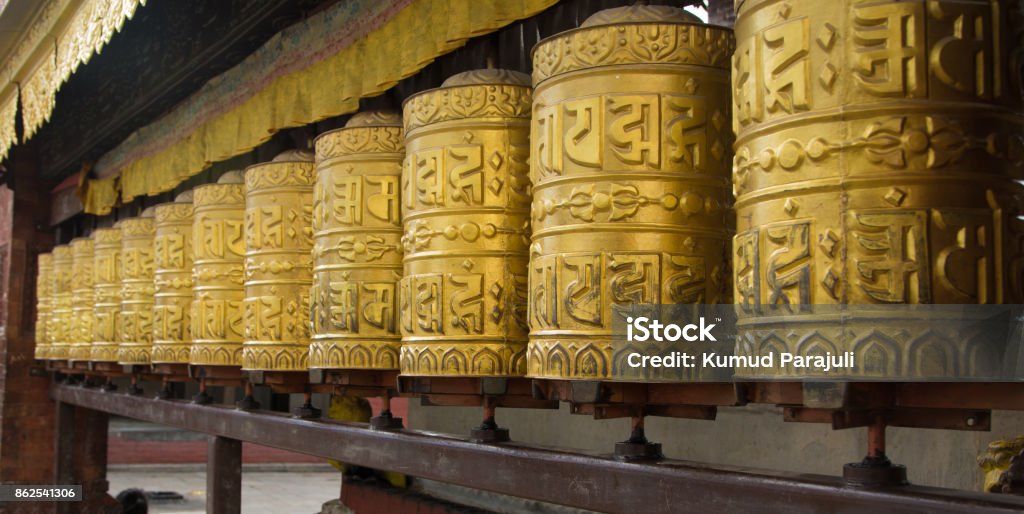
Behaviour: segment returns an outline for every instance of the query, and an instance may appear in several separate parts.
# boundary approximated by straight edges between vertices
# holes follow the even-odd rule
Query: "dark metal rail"
[[[219,436],[465,486],[520,497],[605,512],[792,512],[852,513],[873,510],[890,513],[946,512],[1003,513],[1024,511],[1024,498],[918,486],[907,486],[874,490],[846,488],[838,477],[765,471],[668,460],[653,464],[624,463],[604,457],[510,443],[490,445],[472,443],[460,438],[410,430],[389,432],[370,430],[365,424],[297,419],[284,414],[262,411],[242,411],[224,406],[202,406],[181,401],[159,400],[67,385],[55,385],[52,390],[54,400],[80,407]]]

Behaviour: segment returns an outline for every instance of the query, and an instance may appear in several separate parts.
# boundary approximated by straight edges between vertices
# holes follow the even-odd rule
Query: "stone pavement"
[[[242,514],[319,514],[322,504],[339,497],[341,476],[338,471],[322,466],[285,465],[281,466],[263,465],[254,468],[250,466],[243,468],[242,499]],[[149,514],[173,513],[178,514],[205,514],[206,486],[206,475],[202,465],[196,466],[113,466],[108,472],[111,496],[116,496],[119,492],[131,488],[140,488],[147,491],[172,491],[183,495],[184,501],[149,503]]]

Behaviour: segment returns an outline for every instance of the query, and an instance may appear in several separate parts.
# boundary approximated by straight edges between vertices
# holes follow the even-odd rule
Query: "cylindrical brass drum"
[[[526,309],[530,195],[528,178],[529,130],[531,91],[527,75],[503,70],[482,70],[460,73],[448,79],[439,89],[425,91],[405,101],[406,156],[403,171],[404,277],[400,283],[401,373],[406,375],[437,376],[512,376],[525,374]]]
[[[636,6],[602,11],[587,19],[581,27],[544,40],[535,47],[533,80],[536,86],[531,137],[533,190],[529,312],[531,327],[528,360],[531,378],[669,381],[693,379],[680,368],[652,375],[626,365],[633,346],[613,345],[613,306],[643,304],[710,304],[731,301],[727,264],[732,233],[730,171],[732,137],[730,129],[729,60],[734,44],[731,30],[705,25],[681,9],[662,6]]]
[[[1019,219],[1024,199],[1018,180],[1024,176],[1024,141],[1019,42],[1011,25],[1013,2],[922,0],[883,2],[794,0],[737,1],[737,49],[733,63],[733,124],[737,134],[734,170],[738,230],[733,247],[736,301],[741,309],[737,354],[762,357],[774,354],[775,366],[736,370],[744,377],[789,378],[805,376],[899,378],[985,376],[999,368],[1000,347],[947,324],[947,310],[919,309],[912,315],[892,304],[995,304],[1024,302],[1024,228]],[[834,370],[779,365],[779,355],[843,356],[852,351],[853,365]]]
[[[94,332],[94,310],[95,298],[93,269],[94,261],[94,240],[90,238],[77,238],[71,241],[70,245],[72,250],[72,274],[71,278],[72,296],[71,346],[69,348],[68,359],[74,361],[89,361],[91,357],[91,348]]]
[[[98,228],[93,231],[94,247],[94,286],[95,294],[93,343],[91,349],[90,360],[96,362],[117,362],[121,337],[120,324],[122,276],[121,271],[121,227],[113,228]]]
[[[47,359],[51,342],[49,332],[49,322],[52,306],[52,291],[53,255],[49,253],[40,253],[38,257],[38,268],[36,280],[36,290],[37,306],[35,328],[35,337],[34,358],[41,360]]]
[[[54,246],[53,253],[53,271],[51,279],[52,289],[52,308],[48,331],[51,339],[51,344],[47,359],[54,360],[68,360],[70,346],[73,340],[72,325],[72,301],[73,295],[71,286],[72,268],[72,251],[69,244]]]
[[[155,224],[154,250],[155,280],[152,364],[178,363],[189,364],[192,341],[190,329],[191,306],[193,298],[193,196],[190,191],[176,197],[175,202],[155,206],[154,210]]]
[[[191,318],[192,346],[190,356],[190,364],[209,366],[242,366],[244,280],[243,271],[245,250],[244,227],[245,200],[241,172],[233,171],[222,176],[218,183],[200,186],[193,190],[194,211],[193,230],[193,250],[194,254],[193,275],[193,298]]]
[[[312,280],[312,213],[314,177],[313,161],[276,161],[250,166],[245,173],[245,238],[246,242],[245,273],[245,326],[243,352],[243,369],[271,371],[307,371],[309,351],[309,297]]]
[[[343,128],[320,135],[316,141],[317,181],[314,192],[313,227],[315,240],[311,316],[310,368],[357,369],[398,369],[401,336],[398,330],[397,287],[402,271],[400,188],[404,143],[401,117],[396,113],[370,112],[354,115]]]
[[[154,278],[154,247],[155,225],[152,210],[148,209],[141,216],[120,221],[116,225],[121,229],[122,251],[121,255],[122,263],[121,336],[117,361],[122,364],[150,364],[153,338]]]

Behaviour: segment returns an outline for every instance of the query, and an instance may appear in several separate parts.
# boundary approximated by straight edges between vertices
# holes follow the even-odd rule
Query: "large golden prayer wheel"
[[[370,112],[354,115],[344,127],[321,135],[315,141],[317,177],[314,193],[313,226],[315,240],[311,316],[310,368],[341,369],[398,369],[401,336],[398,329],[397,288],[402,272],[400,189],[404,143],[401,117],[397,113]]]
[[[403,172],[404,276],[400,283],[401,373],[405,375],[438,376],[513,376],[525,374],[527,270],[529,234],[529,195],[528,168],[531,91],[527,75],[503,70],[479,70],[454,75],[439,88],[414,95],[404,105],[406,158]]]
[[[234,170],[223,175],[217,183],[200,186],[193,191],[194,218],[193,223],[193,309],[191,315],[191,329],[192,345],[189,362],[194,365],[213,366],[242,366],[244,284],[243,271],[245,252],[244,216],[245,212],[244,184],[241,173]]]
[[[737,354],[755,356],[777,355],[819,356],[853,353],[855,366],[826,373],[829,378],[985,376],[999,368],[1000,346],[947,324],[948,310],[901,310],[893,304],[982,304],[1021,303],[1024,274],[1024,229],[1019,219],[1024,191],[1016,181],[1024,176],[1024,140],[1018,40],[1010,23],[1012,2],[921,0],[880,2],[796,0],[737,1],[737,49],[733,62],[733,123],[737,134],[734,170],[738,231],[734,244],[735,298],[742,312]],[[823,375],[821,371],[777,366],[736,370],[740,376],[777,378]]]
[[[36,281],[36,297],[37,301],[36,308],[35,337],[34,358],[41,360],[48,359],[50,344],[49,323],[52,307],[52,291],[53,255],[49,253],[40,253],[38,257],[38,266]]]
[[[147,209],[141,216],[120,221],[117,225],[121,231],[122,292],[120,321],[121,325],[121,333],[118,356],[118,363],[128,365],[137,365],[150,364],[153,339],[154,281],[154,246],[155,226],[152,209]]]
[[[530,307],[529,377],[601,380],[682,380],[693,378],[678,370],[647,376],[625,364],[632,346],[613,344],[614,305],[644,304],[706,304],[730,302],[728,258],[732,233],[730,172],[732,136],[730,131],[729,60],[734,45],[731,30],[705,25],[681,9],[662,6],[637,6],[600,11],[580,27],[541,41],[535,48],[531,176],[533,184]]]
[[[71,278],[72,298],[72,319],[70,327],[72,334],[68,355],[68,359],[72,361],[89,361],[91,357],[91,349],[94,333],[94,308],[95,300],[93,267],[94,263],[94,240],[86,237],[73,239],[70,244],[72,252],[72,274]]]
[[[48,354],[48,360],[68,360],[70,346],[73,340],[72,325],[72,301],[73,295],[71,285],[72,271],[72,251],[70,246],[66,244],[53,247],[53,271],[51,279],[52,291],[52,309],[48,327],[51,340],[51,344]]]
[[[158,205],[154,209],[155,224],[154,253],[155,279],[152,364],[178,363],[189,364],[192,341],[190,329],[191,307],[193,296],[193,192],[187,192],[178,196],[174,202]]]
[[[117,362],[121,337],[120,324],[122,276],[121,271],[121,227],[113,228],[98,228],[93,231],[94,247],[94,288],[95,294],[93,343],[91,349],[90,360],[96,362]]]
[[[309,297],[312,280],[312,213],[314,177],[313,161],[282,160],[250,166],[245,173],[245,239],[246,243],[245,272],[245,326],[243,352],[243,369],[270,371],[307,371],[309,351]]]

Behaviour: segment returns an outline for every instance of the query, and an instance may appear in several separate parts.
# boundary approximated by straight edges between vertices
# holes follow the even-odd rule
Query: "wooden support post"
[[[11,484],[48,484],[53,480],[55,459],[54,449],[55,405],[49,398],[49,378],[34,361],[35,319],[35,289],[38,253],[48,251],[53,245],[53,234],[48,225],[50,196],[48,185],[40,182],[35,149],[31,143],[14,149],[5,161],[7,168],[2,175],[7,184],[0,186],[0,449],[0,482]],[[19,507],[43,514],[53,513],[52,503],[21,503]]]
[[[206,509],[207,513],[230,514],[241,514],[241,480],[242,444],[240,440],[217,436],[210,436],[208,448],[207,481],[207,500]]]
[[[55,463],[55,471],[53,483],[63,485],[82,485],[83,498],[82,502],[55,502],[57,514],[84,512],[107,513],[113,514],[122,512],[121,505],[108,494],[109,484],[106,479],[107,463],[107,445],[109,418],[107,413],[59,402],[56,406]]]

